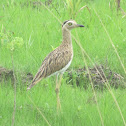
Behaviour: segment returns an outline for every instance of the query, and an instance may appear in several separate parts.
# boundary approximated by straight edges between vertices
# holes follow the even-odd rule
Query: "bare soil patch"
[[[0,81],[1,83],[5,83],[5,84],[9,81],[11,81],[11,83],[13,86],[14,82],[13,70],[8,69],[3,67],[0,67]],[[33,78],[33,75],[30,73],[18,72],[18,74],[20,77],[21,81],[23,84],[27,84],[31,82]]]
[[[93,84],[93,85],[95,88],[99,88],[102,89],[107,87],[105,86],[109,83],[110,86],[115,88],[122,87],[120,88],[124,88],[126,87],[126,83],[124,77],[118,73],[115,72],[110,69],[109,67],[101,65],[97,65],[94,67],[90,68],[89,66],[89,69],[88,67],[89,73],[85,67],[83,68],[78,69],[74,70],[70,70],[66,72],[68,72],[67,76],[68,76],[67,82],[73,85],[75,82],[77,86],[81,86],[85,88],[86,89],[89,85],[87,84],[91,84],[91,80]],[[90,73],[90,78],[89,76]]]
[[[66,78],[66,82],[69,84],[74,85],[76,84],[76,86],[83,87],[84,87],[86,90],[91,83],[92,80],[93,85],[95,88],[99,88],[101,89],[106,88],[107,83],[108,84],[112,87],[117,88],[119,87],[124,88],[126,87],[126,82],[123,76],[118,73],[117,73],[113,71],[108,67],[106,67],[102,65],[95,65],[97,66],[90,68],[89,66],[89,73],[88,72],[86,68],[81,68],[73,70],[67,70],[65,76],[64,74],[64,78]],[[13,71],[5,68],[4,67],[0,67],[0,82],[4,82],[5,83],[9,81],[10,80],[13,86],[14,82]],[[17,72],[22,84],[22,85],[27,84],[28,84],[32,81],[33,77],[33,76],[30,72],[28,73],[21,72]],[[91,76],[91,81],[90,79]],[[90,73],[90,76],[89,74]]]

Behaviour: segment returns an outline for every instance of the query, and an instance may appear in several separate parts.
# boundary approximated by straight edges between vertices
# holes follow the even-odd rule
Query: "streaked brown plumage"
[[[42,63],[42,64],[40,68],[34,78],[31,84],[27,89],[28,90],[30,89],[41,80],[44,78],[45,78],[54,74],[56,74],[56,86],[57,102],[57,109],[60,108],[59,91],[62,75],[65,71],[70,65],[73,57],[73,49],[72,45],[71,34],[70,30],[77,27],[84,27],[83,25],[79,25],[73,20],[68,20],[64,22],[62,26],[63,40],[60,46],[58,47],[47,56]],[[60,80],[59,81],[59,85],[58,82],[58,75],[61,74]]]
[[[70,48],[72,48],[68,45],[61,44],[61,45],[48,55],[44,60],[39,70],[35,76],[32,82],[32,86],[31,84],[30,88],[34,85],[39,81],[42,79],[47,77],[55,73],[55,72],[60,70],[66,66],[71,59],[73,54],[73,51],[72,53]]]

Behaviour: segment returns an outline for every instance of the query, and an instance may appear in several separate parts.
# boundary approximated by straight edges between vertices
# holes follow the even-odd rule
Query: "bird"
[[[28,87],[27,90],[31,89],[34,85],[35,85],[41,80],[44,78],[49,77],[53,75],[56,75],[56,86],[55,90],[57,99],[57,111],[61,110],[60,98],[59,95],[61,83],[62,77],[64,72],[67,70],[71,63],[73,58],[73,49],[71,35],[71,30],[78,27],[84,27],[84,25],[77,24],[75,20],[70,19],[63,22],[62,27],[62,43],[57,48],[47,55],[45,59],[43,61],[38,71],[33,79],[31,83]]]

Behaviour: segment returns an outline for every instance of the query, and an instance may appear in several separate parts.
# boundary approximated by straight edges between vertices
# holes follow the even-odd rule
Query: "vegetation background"
[[[21,81],[22,73],[32,73],[34,76],[46,55],[54,49],[59,46],[62,41],[62,35],[61,26],[62,22],[72,18],[78,23],[84,25],[85,29],[76,29],[72,31],[73,39],[74,58],[70,67],[69,70],[81,69],[85,66],[87,70],[89,66],[94,68],[94,64],[103,65],[103,66],[107,65],[113,71],[122,76],[125,81],[126,77],[126,12],[126,1],[124,0],[119,1],[111,0],[106,0],[102,1],[98,0],[45,0],[38,1],[32,0],[4,0],[6,1],[0,0],[0,66],[13,70],[14,80],[14,85],[12,85],[11,80],[4,82],[0,81],[0,125],[3,126],[44,126],[48,125],[57,126],[101,126],[121,126],[126,125],[126,89],[110,87],[101,90],[93,88],[93,82],[87,82],[88,87],[86,90],[82,87],[76,86],[76,82],[73,81],[73,85],[70,85],[67,80],[68,76],[67,71],[63,78],[60,96],[62,108],[62,112],[57,115],[56,108],[55,81],[55,77],[51,77],[43,80],[27,93],[26,91],[27,85]],[[73,74],[73,78],[77,76]]]

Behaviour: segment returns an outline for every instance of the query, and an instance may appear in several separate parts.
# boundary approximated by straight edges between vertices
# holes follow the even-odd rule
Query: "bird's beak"
[[[84,25],[77,24],[77,27],[84,27]]]

